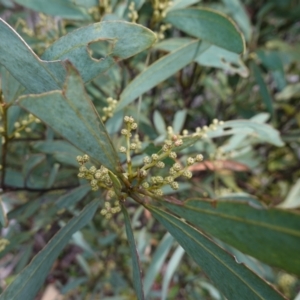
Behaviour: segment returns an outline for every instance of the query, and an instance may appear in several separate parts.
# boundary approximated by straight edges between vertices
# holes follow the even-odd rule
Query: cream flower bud
[[[175,182],[170,183],[171,188],[175,190],[178,190],[179,186],[178,182],[177,182],[173,181]]]
[[[143,160],[144,164],[149,164],[151,162],[151,158],[148,156],[144,157]]]
[[[159,168],[164,168],[165,166],[165,165],[162,161],[158,161],[155,166]]]
[[[185,170],[182,175],[185,177],[190,178],[192,177],[192,172],[188,170]]]
[[[187,165],[190,166],[194,164],[195,162],[194,158],[190,157],[188,157],[187,160]]]
[[[124,153],[126,152],[126,148],[123,146],[122,145],[119,149],[119,152]]]
[[[195,159],[198,163],[199,162],[203,161],[203,155],[202,154],[197,154],[199,155],[196,155]]]
[[[181,169],[181,165],[179,163],[175,163],[174,165],[173,163],[173,169],[176,171],[180,171]]]
[[[149,183],[148,182],[144,182],[142,185],[142,186],[144,189],[148,189],[149,187]]]
[[[89,161],[90,158],[89,157],[87,154],[84,154],[82,157],[83,162],[85,162]]]
[[[156,154],[152,154],[151,156],[154,162],[155,161],[159,159],[159,156]]]
[[[173,159],[176,159],[177,155],[175,152],[170,152],[169,157]]]
[[[132,123],[130,127],[132,130],[138,129],[136,128],[138,127],[137,123]]]
[[[94,174],[96,171],[97,170],[95,166],[91,166],[93,167],[90,167],[89,172],[90,170],[90,173]]]

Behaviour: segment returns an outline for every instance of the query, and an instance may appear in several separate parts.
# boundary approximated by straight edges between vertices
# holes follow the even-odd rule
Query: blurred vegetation
[[[267,122],[279,132],[285,145],[278,147],[254,136],[213,138],[182,151],[182,158],[195,150],[203,154],[204,162],[193,165],[193,179],[180,182],[180,188],[173,196],[182,200],[195,197],[215,199],[243,199],[268,208],[279,207],[292,210],[299,214],[300,197],[300,3],[296,0],[279,0],[257,1],[250,0],[188,1],[150,1],[136,0],[132,2],[115,0],[99,1],[64,0],[39,4],[35,1],[0,0],[0,17],[13,27],[39,57],[57,39],[79,28],[95,22],[111,20],[133,21],[155,31],[159,40],[151,48],[118,63],[86,84],[86,90],[101,117],[116,148],[122,146],[124,142],[119,133],[124,115],[131,115],[137,120],[144,153],[150,155],[165,138],[170,125],[176,134],[185,130],[189,133],[220,120],[224,121],[246,119],[263,124]],[[4,290],[30,261],[69,220],[96,197],[84,180],[78,178],[77,150],[48,127],[19,107],[15,107],[10,113],[10,132],[14,137],[8,145],[5,166],[5,181],[2,175],[2,205],[7,213],[8,227],[3,229],[0,244],[0,291]],[[92,222],[76,233],[55,261],[41,291],[35,299],[136,299],[131,272],[131,255],[124,229],[124,218],[122,214],[114,214],[112,219],[105,218],[98,209]],[[174,5],[214,9],[230,17],[244,35],[247,50],[241,56],[228,54],[227,60],[222,59],[216,49],[186,66],[142,95],[136,103],[110,115],[109,108],[114,99],[118,100],[124,90],[139,73],[172,51],[193,38],[165,21],[166,11]],[[130,215],[149,299],[161,299],[163,293],[167,293],[167,299],[226,299],[191,257],[187,256],[149,211],[133,202],[129,202],[127,209]],[[272,284],[289,299],[300,299],[300,280],[294,274],[267,265],[215,239],[216,243],[234,255],[260,276]],[[94,60],[104,57],[110,52],[111,42],[98,42],[88,46]],[[10,76],[10,96],[18,95],[18,87]],[[43,298],[50,286],[59,298]],[[0,80],[4,94],[5,70],[2,66]],[[134,156],[133,163],[138,165],[142,159],[141,153]],[[165,194],[174,193],[172,189],[165,189]]]

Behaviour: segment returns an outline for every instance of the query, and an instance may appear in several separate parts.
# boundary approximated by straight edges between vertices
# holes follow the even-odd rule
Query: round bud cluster
[[[201,128],[199,127],[197,127],[195,133],[192,135],[194,136],[206,138],[207,136],[206,132],[213,130],[217,130],[218,126],[220,126],[224,125],[224,121],[221,121],[217,119],[213,119],[212,123],[208,126],[206,126],[206,125]]]
[[[173,2],[174,1],[164,0],[154,0],[152,6],[153,4],[153,17],[152,15],[153,20],[155,23],[166,17],[167,8],[171,6]],[[163,28],[160,30],[164,29],[164,31],[168,28]],[[167,26],[166,24],[165,26]]]
[[[194,164],[195,163],[195,159],[191,157],[188,157],[187,160],[187,165],[190,166]]]
[[[112,117],[115,109],[118,103],[119,102],[111,97],[109,97],[106,99],[108,106],[103,108],[102,110],[103,112],[103,116],[101,118],[104,123],[107,119]]]
[[[11,134],[16,138],[22,137],[21,136],[21,131],[25,131],[27,133],[33,132],[32,131],[31,127],[28,127],[33,123],[40,123],[41,121],[37,118],[31,114],[30,113],[27,117],[19,122],[18,121],[14,123],[14,127],[15,129],[13,133]],[[2,132],[4,132],[4,128],[1,127],[0,130]]]
[[[105,216],[106,219],[111,219],[113,215],[121,211],[121,209],[119,201],[115,201],[113,207],[109,201],[106,201],[104,204],[104,208],[100,211],[101,215]]]
[[[140,140],[139,135],[136,133],[133,138],[132,140],[132,144],[133,143],[136,145],[134,151],[135,149],[135,153],[141,152],[140,151],[142,148],[142,144]]]
[[[138,18],[138,14],[136,10],[135,9],[135,2],[132,1],[128,7],[129,11],[128,16],[134,24],[135,22],[136,24],[136,22]]]
[[[143,160],[144,164],[148,164],[151,163],[151,158],[148,156],[144,157]]]
[[[188,170],[184,170],[186,171],[183,171],[182,175],[187,178],[189,179],[192,178],[192,172]]]
[[[203,160],[203,155],[202,154],[198,154],[197,156],[196,154],[195,161],[198,162],[204,161]]]
[[[109,189],[112,187],[112,182],[109,175],[108,170],[103,166],[102,166],[98,169],[94,166],[89,167],[88,169],[85,165],[89,160],[89,156],[85,154],[85,155],[76,157],[77,161],[80,165],[79,170],[78,177],[87,179],[89,181],[93,191],[98,191],[99,187],[103,187]]]
[[[163,196],[163,191],[160,189],[153,189],[152,191],[154,195],[159,196]]]
[[[158,168],[162,168],[161,169],[165,167],[165,163],[161,161],[159,161],[154,165]]]
[[[145,178],[148,174],[148,172],[146,170],[142,169],[139,171],[139,175],[141,178]]]
[[[123,146],[122,145],[119,149],[119,152],[124,153],[126,153],[126,148]]]

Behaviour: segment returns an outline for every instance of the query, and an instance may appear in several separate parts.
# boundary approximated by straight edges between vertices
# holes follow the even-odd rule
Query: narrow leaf
[[[104,126],[91,101],[85,91],[83,83],[76,69],[68,61],[66,63],[68,74],[63,91],[54,91],[38,95],[34,95],[22,96],[19,101],[19,105],[43,121],[78,148],[109,169],[117,173],[118,157]]]
[[[130,248],[132,261],[133,271],[133,282],[136,293],[137,299],[141,300],[145,299],[143,288],[142,276],[142,272],[140,267],[139,258],[134,237],[133,231],[132,231],[130,219],[127,211],[123,204],[121,205],[125,223],[127,237]]]
[[[284,299],[281,295],[274,290],[271,286],[251,271],[245,265],[237,263],[233,257],[218,246],[211,240],[190,225],[172,215],[167,213],[160,209],[152,206],[147,206],[156,219],[168,230],[185,250],[194,260],[228,299],[233,300],[242,300]]]
[[[70,192],[66,193],[60,197],[59,197],[55,203],[55,204],[58,209],[67,208],[73,206],[87,195],[91,190],[91,188],[89,184],[85,184],[78,187],[69,191]]]
[[[117,105],[117,110],[123,109],[125,107],[138,97],[155,86],[161,82],[165,80],[184,67],[193,61],[207,46],[197,40],[196,40],[161,58],[147,68],[132,81],[123,91],[120,97],[120,101],[118,107]]]
[[[185,252],[183,248],[180,246],[178,246],[172,256],[168,263],[163,279],[162,288],[162,295],[161,299],[163,300],[167,299],[169,285],[172,278],[177,268],[180,263],[183,256]]]
[[[236,73],[243,77],[247,77],[249,75],[249,71],[243,62],[240,55],[234,52],[232,52],[218,46],[209,44],[210,45],[208,48],[195,58],[195,60],[198,64],[203,66],[219,68],[232,73]],[[154,45],[154,48],[169,52],[174,51],[179,48],[191,42],[194,39],[188,38],[170,38],[163,41]]]
[[[67,244],[74,233],[78,231],[90,221],[95,213],[99,203],[99,200],[94,200],[82,210],[80,214],[74,218],[53,237],[43,250],[38,253],[27,267],[19,274],[5,291],[0,295],[0,300],[16,300],[33,299],[41,287],[49,272],[54,262],[60,253]]]
[[[145,275],[144,282],[144,289],[146,297],[147,297],[149,292],[150,292],[152,286],[157,275],[160,271],[165,260],[170,250],[174,240],[172,236],[171,236],[168,232],[161,241],[154,253],[150,264]]]
[[[245,202],[231,201],[214,201],[199,199],[190,199],[178,205],[164,201],[163,205],[174,213],[213,236],[225,242],[243,252],[271,265],[276,266],[290,272],[300,275],[300,262],[299,258],[300,240],[300,214],[278,209],[265,209],[260,206],[251,205]]]
[[[233,22],[227,17],[215,11],[202,8],[186,8],[188,9],[183,9],[171,11],[166,15],[165,21],[172,24],[175,27],[190,35],[198,38],[217,46],[239,54],[243,53],[245,48],[245,43],[243,37]]]
[[[0,230],[3,227],[7,227],[8,225],[8,221],[6,213],[4,208],[3,205],[1,195],[0,197]]]
[[[294,185],[293,185],[288,194],[286,198],[283,202],[278,205],[278,207],[282,208],[291,209],[300,207],[300,179],[298,179]]]
[[[256,81],[259,87],[262,100],[268,112],[269,112],[272,116],[274,112],[273,105],[273,101],[266,84],[263,78],[260,68],[253,62],[252,61],[251,65]]]

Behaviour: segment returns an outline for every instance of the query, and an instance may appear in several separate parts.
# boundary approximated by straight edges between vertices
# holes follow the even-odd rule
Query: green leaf
[[[287,101],[291,99],[292,98],[296,98],[300,97],[300,83],[296,83],[294,84],[288,85],[280,92],[275,95],[276,100],[281,101]]]
[[[249,16],[243,5],[240,0],[222,0],[228,10],[229,15],[234,19],[242,31],[244,35],[246,40],[249,41],[251,40],[252,32],[252,28],[251,23],[249,19]]]
[[[186,108],[181,110],[179,110],[175,113],[174,118],[172,125],[174,132],[179,134],[183,129],[184,124],[186,120],[187,112]]]
[[[78,167],[78,163],[76,159],[77,154],[78,155],[82,155],[84,153],[80,153],[79,150],[68,142],[63,140],[48,140],[44,141],[39,141],[33,144],[33,148],[38,151],[49,154],[52,154],[57,161],[64,164],[70,165],[76,167]]]
[[[26,7],[39,12],[54,16],[59,17],[66,19],[79,20],[91,20],[91,18],[87,11],[76,5],[77,4],[71,3],[74,1],[66,0],[54,0],[50,1],[46,0],[38,0],[40,1],[32,0],[15,0],[15,2],[22,6]]]
[[[168,13],[164,21],[170,23],[175,27],[190,35],[201,39],[214,45],[232,52],[240,54],[245,51],[245,43],[243,37],[233,22],[227,17],[215,11],[202,8],[189,8],[185,9],[175,10]]]
[[[140,25],[121,21],[110,21],[97,23],[75,30],[59,39],[47,49],[43,55],[41,60],[24,41],[13,28],[0,18],[0,63],[31,93],[40,93],[53,90],[61,89],[62,84],[65,80],[66,75],[64,64],[61,60],[69,60],[76,66],[85,82],[89,81],[108,69],[119,60],[127,58],[140,52],[151,46],[156,39],[156,35],[150,30]],[[108,52],[100,59],[93,58],[91,48],[94,43],[97,48],[103,43],[108,43]]]
[[[203,66],[219,68],[232,73],[236,73],[243,77],[247,77],[249,75],[249,71],[241,59],[240,55],[236,53],[227,50],[214,45],[208,44],[209,46],[200,55],[195,58],[195,60],[198,64]],[[159,43],[155,44],[154,48],[170,52],[175,50],[193,41],[193,39],[189,38],[170,38]]]
[[[223,124],[218,126],[214,129],[209,129],[205,133],[206,137],[211,138],[223,137],[224,136],[236,134],[242,134],[257,140],[257,142],[267,142],[274,145],[278,146],[282,146],[285,144],[282,140],[278,131],[269,125],[254,121],[250,120],[237,120],[235,121],[227,121]],[[199,140],[205,138],[201,135],[195,134],[187,137],[183,137],[183,144],[177,148],[178,151],[186,148],[192,145]]]
[[[168,233],[167,232],[159,244],[152,257],[151,262],[147,271],[145,275],[144,282],[144,286],[145,296],[147,297],[150,291],[155,279],[157,275],[160,271],[167,256],[168,255],[174,240],[172,236]]]
[[[167,8],[167,12],[171,11],[172,10],[176,10],[184,8],[190,6],[199,2],[201,1],[199,0],[176,0],[171,2],[171,6]]]
[[[24,296],[27,299],[34,299],[38,291],[41,287],[49,272],[54,262],[60,253],[67,244],[74,233],[78,231],[90,221],[95,213],[99,203],[99,200],[94,200],[81,211],[79,215],[73,218],[66,226],[59,230],[42,251],[41,251],[36,255],[28,266],[21,272],[1,295],[0,300],[24,300]]]
[[[278,207],[283,208],[291,209],[300,207],[300,179],[298,179],[294,185],[293,185],[284,201],[278,205]]]
[[[43,121],[78,148],[98,162],[102,164],[113,172],[118,173],[117,169],[118,161],[118,156],[105,129],[105,128],[92,103],[85,91],[83,83],[76,69],[68,62],[66,62],[67,71],[68,75],[64,87],[64,91],[54,91],[38,95],[21,96],[19,101],[19,105]]]
[[[6,213],[4,208],[3,205],[1,195],[0,197],[0,230],[3,227],[7,227],[8,225],[8,221]]]
[[[124,214],[124,219],[127,237],[130,248],[132,261],[133,271],[133,282],[136,293],[137,299],[141,300],[145,299],[143,288],[142,276],[142,272],[140,267],[139,258],[135,242],[133,231],[132,231],[130,219],[126,208],[125,208],[123,204],[121,205],[123,216]]]
[[[268,112],[269,112],[272,116],[274,112],[273,105],[273,101],[266,84],[263,78],[260,68],[253,62],[251,62],[251,67],[253,71],[256,81],[259,87],[262,100]]]
[[[72,206],[73,206],[87,195],[91,190],[91,188],[89,184],[84,184],[86,185],[82,185],[76,188],[71,190],[67,193],[58,198],[56,202],[55,201],[55,206],[59,208],[57,209],[68,208]]]
[[[169,261],[163,277],[162,288],[162,294],[161,299],[163,300],[167,299],[168,292],[168,288],[172,278],[177,268],[180,263],[182,258],[185,253],[184,249],[180,246],[177,246],[176,250],[174,252]]]
[[[10,103],[17,99],[18,97],[24,89],[24,88],[5,68],[0,66],[1,82],[1,86],[3,97],[4,102],[9,103]],[[1,27],[1,22],[0,25]],[[0,63],[1,65],[1,60]]]
[[[280,57],[280,52],[276,51],[265,51],[260,49],[256,51],[258,58],[261,62],[270,72],[275,82],[276,86],[276,88],[280,91],[284,89],[287,84],[283,61],[284,61],[284,59]]]
[[[164,120],[161,114],[158,110],[155,110],[153,116],[153,121],[156,131],[161,135],[165,135],[167,134],[165,121]]]
[[[240,55],[222,48],[214,45],[211,45],[208,49],[198,56],[195,60],[198,64],[209,67],[213,67],[221,69],[231,73],[235,73],[245,78],[249,75],[249,70],[241,59]]]
[[[121,94],[119,103],[116,109],[116,111],[124,108],[138,97],[158,84],[168,78],[181,69],[193,61],[207,46],[207,45],[196,40],[161,58],[147,68],[132,81],[126,87]]]
[[[51,90],[60,89],[65,77],[65,69],[63,66],[63,62],[55,61],[57,62],[47,62],[40,60],[36,54],[32,50],[24,41],[13,28],[0,18],[0,62],[11,74],[15,78],[30,92],[35,93],[40,93]]]
[[[84,82],[89,81],[107,70],[117,62],[132,56],[144,50],[152,45],[156,39],[156,35],[150,30],[140,25],[121,21],[103,21],[105,22],[95,23],[85,27],[80,28],[69,33],[59,39],[49,47],[45,51],[41,58],[48,61],[53,60],[70,60],[79,72]],[[93,58],[91,47],[95,46],[96,51],[102,44],[106,45],[108,49],[103,54],[101,59]]]
[[[266,263],[300,275],[300,262],[299,258],[300,238],[300,214],[276,209],[265,209],[260,206],[253,205],[244,202],[230,201],[212,201],[200,199],[190,199],[178,205],[164,201],[162,204],[171,211],[204,231],[236,248],[242,252],[252,256]]]
[[[168,230],[185,250],[194,260],[228,299],[233,300],[237,300],[276,299],[285,299],[279,294],[268,284],[247,268],[245,265],[237,263],[234,258],[218,246],[211,240],[194,228],[183,221],[168,213],[158,208],[151,206],[147,206],[156,219]]]

